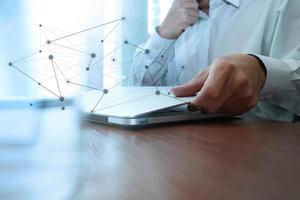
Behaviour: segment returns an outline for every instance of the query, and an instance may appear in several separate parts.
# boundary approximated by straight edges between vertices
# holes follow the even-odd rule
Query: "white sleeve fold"
[[[261,94],[261,101],[268,103],[271,105],[287,110],[295,115],[300,116],[300,19],[300,11],[299,13],[300,4],[300,0],[291,0],[289,1],[282,1],[281,10],[279,10],[279,17],[270,50],[268,56],[257,55],[266,66],[267,74],[266,82]]]

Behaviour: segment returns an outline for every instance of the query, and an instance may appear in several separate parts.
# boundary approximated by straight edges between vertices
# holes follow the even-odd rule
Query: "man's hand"
[[[196,0],[175,0],[167,16],[161,25],[158,31],[160,36],[166,39],[177,39],[187,27],[197,22],[198,18],[198,10],[199,6]]]
[[[247,55],[233,55],[226,57],[216,59],[210,67],[199,74],[190,82],[182,86],[175,87],[172,91],[173,94],[177,96],[190,96],[198,93],[196,98],[190,105],[190,109],[194,111],[199,110],[209,113],[240,114],[242,114],[250,110],[256,106],[260,93],[266,81],[266,73],[264,68],[258,59],[253,56]]]

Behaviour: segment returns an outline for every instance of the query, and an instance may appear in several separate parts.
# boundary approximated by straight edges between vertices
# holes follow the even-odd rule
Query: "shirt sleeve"
[[[284,1],[280,7],[279,17],[277,23],[277,27],[274,34],[269,56],[261,55],[256,55],[265,65],[267,72],[267,77],[266,82],[261,94],[260,100],[270,104],[284,109],[300,117],[300,19],[300,1],[296,0],[291,0],[289,1]]]
[[[137,48],[134,57],[133,62],[133,66],[132,68],[134,76],[134,85],[163,85],[164,80],[163,80],[167,73],[168,65],[170,60],[174,59],[174,46],[175,40],[168,40],[163,38],[155,31],[150,37],[146,43],[140,46],[142,48]]]

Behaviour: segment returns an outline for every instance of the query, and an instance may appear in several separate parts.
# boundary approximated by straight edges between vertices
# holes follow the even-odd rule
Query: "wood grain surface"
[[[209,200],[213,199],[228,200],[240,199],[251,200],[265,199],[263,200],[300,199],[300,123],[285,123],[255,120],[251,119],[239,119],[237,120],[218,120],[180,124],[171,124],[136,130],[131,130],[95,124],[87,124],[83,132],[84,150],[84,177],[78,198],[83,199],[111,199],[140,200],[165,199],[169,200],[186,199],[198,199]]]

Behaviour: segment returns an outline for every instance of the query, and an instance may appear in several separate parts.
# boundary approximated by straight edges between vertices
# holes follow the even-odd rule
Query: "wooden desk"
[[[204,200],[217,199],[223,200],[246,199],[253,200],[300,199],[300,123],[284,123],[252,120],[242,119],[244,120],[199,122],[177,125],[168,125],[133,131],[94,124],[89,124],[84,131],[84,143],[85,155],[87,165],[85,169],[86,177],[80,196],[84,199],[126,199],[130,200],[157,199],[200,199]]]

